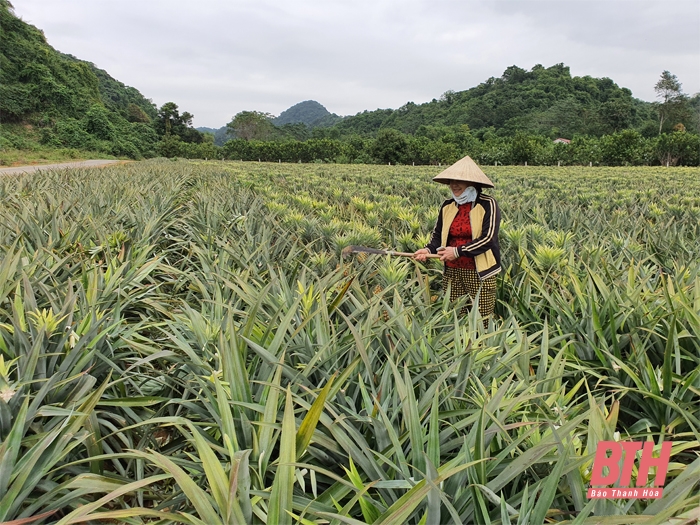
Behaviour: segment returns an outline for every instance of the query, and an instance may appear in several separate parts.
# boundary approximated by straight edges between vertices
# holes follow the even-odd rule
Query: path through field
[[[64,169],[69,168],[92,167],[99,167],[117,163],[122,163],[122,160],[112,160],[99,159],[95,160],[77,161],[73,162],[39,165],[32,165],[4,168],[0,168],[0,175],[33,173],[41,170]]]

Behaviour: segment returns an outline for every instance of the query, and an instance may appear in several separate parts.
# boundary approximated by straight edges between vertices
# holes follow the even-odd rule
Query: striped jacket
[[[498,235],[500,224],[500,211],[494,198],[480,192],[469,214],[472,233],[473,242],[458,247],[459,256],[474,256],[477,272],[481,280],[495,275],[501,271],[501,265]],[[435,255],[439,246],[446,246],[450,227],[458,211],[458,207],[453,198],[442,203],[435,227],[432,232],[430,242],[425,248]]]

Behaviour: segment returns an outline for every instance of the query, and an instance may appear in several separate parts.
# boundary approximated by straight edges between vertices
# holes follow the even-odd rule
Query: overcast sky
[[[19,17],[43,30],[52,47],[95,64],[123,83],[135,87],[159,106],[171,100],[194,115],[194,126],[221,127],[241,110],[260,110],[276,115],[299,101],[314,99],[334,113],[344,116],[378,108],[397,108],[409,101],[420,103],[439,97],[445,90],[465,90],[501,73],[512,64],[529,70],[538,63],[546,67],[564,62],[575,76],[611,77],[618,85],[630,88],[635,97],[649,101],[655,98],[653,87],[664,69],[676,74],[687,94],[700,92],[700,1],[688,0],[292,0],[11,0]]]

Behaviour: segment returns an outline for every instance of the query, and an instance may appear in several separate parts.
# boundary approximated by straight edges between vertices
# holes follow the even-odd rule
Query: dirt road
[[[21,174],[33,173],[39,171],[43,171],[59,169],[93,167],[97,167],[126,162],[121,160],[87,160],[85,161],[79,161],[64,163],[38,165],[20,166],[16,167],[0,168],[0,175]]]

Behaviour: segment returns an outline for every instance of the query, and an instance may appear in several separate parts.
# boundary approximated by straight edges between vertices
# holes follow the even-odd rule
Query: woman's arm
[[[442,228],[443,222],[442,215],[442,211],[447,201],[442,204],[442,205],[438,214],[437,220],[431,235],[430,242],[424,247],[432,254],[437,254],[437,249],[441,246],[442,238]]]

